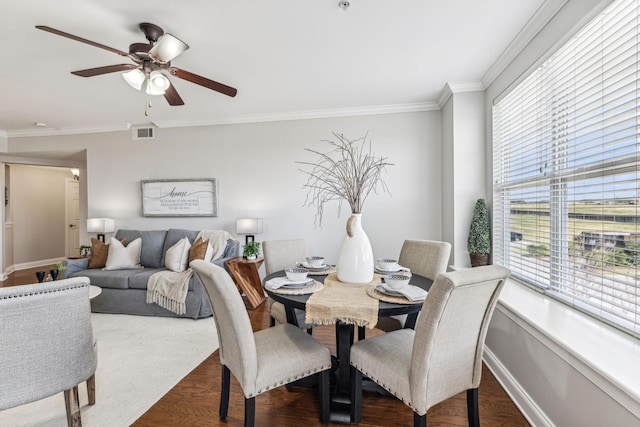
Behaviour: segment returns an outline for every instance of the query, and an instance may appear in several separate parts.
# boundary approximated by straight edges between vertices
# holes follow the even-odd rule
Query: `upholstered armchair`
[[[402,329],[358,342],[351,347],[352,410],[351,415],[352,422],[360,422],[362,397],[361,381],[363,374],[400,399],[414,411],[414,426],[426,426],[428,409],[437,404],[464,391],[467,395],[469,426],[479,427],[478,392],[482,369],[482,358],[487,330],[501,290],[510,273],[508,269],[496,265],[466,269],[438,275],[428,294],[415,329]]]
[[[320,402],[320,419],[323,424],[328,423],[329,413],[329,370],[331,366],[331,358],[329,350],[321,343],[300,329],[286,323],[268,328],[254,333],[242,299],[232,279],[224,269],[213,264],[200,260],[194,260],[190,266],[199,277],[205,288],[211,305],[219,339],[219,354],[222,367],[222,387],[220,405],[220,418],[225,419],[227,415],[230,391],[230,374],[232,373],[240,384],[245,398],[245,426],[253,426],[255,421],[255,397],[264,392],[314,374],[318,375]]]
[[[451,243],[440,241],[418,240],[405,240],[400,252],[398,263],[402,266],[410,269],[413,274],[417,274],[428,278],[434,281],[438,274],[446,272],[449,261],[451,249]],[[381,318],[376,326],[377,328],[387,332],[404,328],[407,315],[398,315]]]
[[[89,297],[89,280],[85,278],[73,278],[44,283],[0,288],[0,367],[0,410],[6,409],[39,400],[64,391],[68,426],[81,426],[81,420],[78,396],[78,385],[87,380],[89,404],[95,404],[95,373],[97,365],[97,350],[93,335]]]
[[[262,247],[265,266],[265,273],[268,275],[274,272],[282,270],[288,267],[295,266],[296,262],[304,261],[308,255],[308,251],[306,243],[304,239],[294,239],[290,240],[282,240],[266,241],[262,242]],[[285,309],[284,305],[269,298],[267,300],[270,319],[270,325],[274,326],[276,322],[283,324],[287,322]],[[297,309],[295,311],[298,324],[302,328],[306,329],[311,334],[313,325],[305,323],[305,312]]]

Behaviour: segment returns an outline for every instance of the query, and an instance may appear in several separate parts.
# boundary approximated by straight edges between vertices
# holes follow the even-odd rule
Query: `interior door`
[[[67,256],[71,257],[80,255],[79,244],[79,226],[80,222],[79,213],[79,182],[71,179],[67,179],[66,184],[66,208],[67,230]]]

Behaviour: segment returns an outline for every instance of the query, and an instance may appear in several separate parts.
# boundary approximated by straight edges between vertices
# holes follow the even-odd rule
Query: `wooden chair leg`
[[[86,382],[87,390],[89,405],[94,405],[96,401],[96,390],[95,379],[95,375],[94,373]]]
[[[230,370],[224,365],[222,365],[222,386],[220,402],[219,415],[220,419],[226,419],[228,411],[229,402],[230,386]]]
[[[472,389],[467,389],[467,403],[468,421],[469,427],[480,427],[479,417],[478,394],[478,388]]]
[[[351,382],[351,423],[357,423],[361,422],[362,414],[362,375],[360,371],[355,368],[356,367],[350,366]]]
[[[330,413],[329,415],[330,404],[329,400],[330,382],[329,374],[330,370],[329,369],[322,371],[318,374],[319,386],[320,412],[320,420],[323,425],[328,425]]]
[[[255,397],[250,398],[245,398],[245,416],[244,427],[254,427],[255,421]]]
[[[414,427],[426,427],[427,425],[427,416],[426,414],[421,416],[414,412]]]
[[[65,402],[67,417],[67,421],[68,427],[82,427],[81,419],[79,402],[79,398],[78,387],[76,386],[71,389],[64,391]]]

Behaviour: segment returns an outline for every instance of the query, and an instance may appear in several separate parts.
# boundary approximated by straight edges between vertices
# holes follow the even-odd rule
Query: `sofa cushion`
[[[70,275],[70,277],[89,277],[91,284],[102,288],[125,289],[129,289],[129,278],[133,275],[141,271],[140,269],[114,270],[90,269],[77,272]]]
[[[145,267],[154,268],[160,268],[164,267],[163,258],[165,250],[164,245],[167,232],[166,230],[135,230],[119,229],[116,234],[116,238],[126,238],[128,243],[139,237],[142,239],[142,245],[140,257],[140,264]]]
[[[151,276],[156,273],[162,271],[166,271],[166,269],[145,269],[141,270],[128,270],[133,273],[129,276],[129,289],[139,289],[146,290],[148,281]],[[193,290],[195,281],[197,280],[193,280],[198,276],[194,273],[189,283],[189,291]]]
[[[162,251],[163,257],[161,266],[164,266],[164,255],[168,249],[177,243],[181,238],[187,237],[190,243],[193,244],[199,231],[195,230],[175,229],[169,229],[164,242],[164,246]]]
[[[108,254],[108,244],[106,244],[100,240],[95,238],[91,238],[91,244],[92,242],[91,251],[91,255],[88,264],[89,269],[97,268],[101,268],[105,267]]]
[[[186,270],[189,253],[191,246],[188,238],[184,237],[166,251],[165,256],[165,267],[172,271],[177,272],[182,272]]]
[[[208,240],[202,240],[202,238],[198,238],[191,248],[189,252],[188,265],[192,261],[196,259],[204,260],[206,262],[210,262],[213,255],[213,249],[210,244]]]
[[[141,237],[134,240],[125,247],[120,241],[113,237],[110,239],[109,252],[104,270],[115,270],[126,269],[143,268],[140,264],[140,257],[142,242]]]

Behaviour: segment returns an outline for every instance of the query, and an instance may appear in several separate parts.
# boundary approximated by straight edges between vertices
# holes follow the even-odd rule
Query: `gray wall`
[[[10,141],[10,150],[16,152],[50,151],[52,147],[70,151],[87,149],[86,180],[88,217],[111,217],[116,219],[116,228],[162,229],[166,228],[225,229],[235,234],[235,219],[243,217],[264,217],[264,231],[256,240],[283,239],[297,237],[306,239],[311,252],[324,255],[329,262],[335,262],[350,209],[345,205],[338,219],[337,203],[326,207],[322,228],[314,227],[314,208],[303,207],[306,191],[302,188],[305,178],[295,161],[316,160],[305,148],[327,151],[330,146],[320,140],[332,138],[331,131],[341,132],[353,140],[368,133],[376,153],[388,157],[393,166],[389,167],[384,178],[392,194],[372,194],[365,204],[363,212],[363,227],[368,234],[376,257],[396,257],[405,238],[441,240],[441,212],[439,206],[442,191],[441,172],[440,111],[426,112],[217,126],[157,129],[154,140],[132,140],[130,132],[122,132],[46,137],[17,138]],[[218,180],[219,200],[219,216],[214,218],[150,218],[141,216],[140,181],[149,179],[207,178],[212,176]],[[81,233],[81,243],[88,241],[89,236]]]

